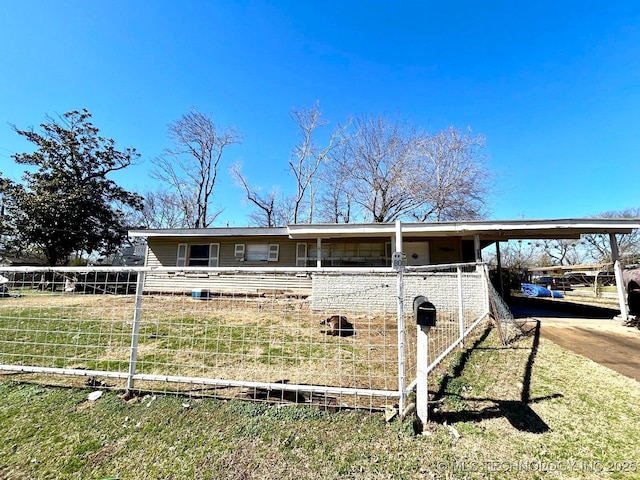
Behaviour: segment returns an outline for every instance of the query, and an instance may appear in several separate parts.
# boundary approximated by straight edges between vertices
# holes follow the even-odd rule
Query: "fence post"
[[[458,311],[459,319],[460,341],[460,348],[464,350],[464,334],[465,330],[464,315],[464,298],[462,288],[462,269],[459,265],[457,268],[458,292]]]
[[[133,376],[135,375],[136,367],[138,343],[140,319],[142,308],[142,297],[144,285],[145,271],[139,271],[136,284],[135,305],[133,319],[130,353],[129,366],[126,391],[133,390],[134,382]]]
[[[490,292],[490,286],[489,288],[490,283],[488,265],[486,264],[477,264],[477,268],[481,273],[483,277],[484,295],[485,313],[491,313]]]
[[[403,276],[404,266],[402,262],[402,229],[400,220],[395,222],[396,229],[396,251],[393,255],[393,267],[397,272],[397,321],[398,343],[398,380],[399,400],[398,405],[400,413],[404,411],[405,407],[407,393],[406,392],[405,365],[405,337],[404,314],[404,301]]]

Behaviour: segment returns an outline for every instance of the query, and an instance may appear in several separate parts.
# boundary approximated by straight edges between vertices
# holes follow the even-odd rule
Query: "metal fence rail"
[[[57,377],[68,383],[83,376],[91,385],[164,392],[185,392],[270,401],[290,401],[327,406],[347,406],[376,409],[396,402],[402,406],[416,379],[415,325],[409,312],[400,312],[404,321],[398,323],[396,273],[387,269],[260,269],[252,272],[247,269],[112,267],[52,268],[16,267],[1,269],[0,274],[8,279],[0,299],[0,371],[45,376],[51,383]],[[462,285],[480,289],[484,278],[474,265],[406,271],[402,287],[408,298],[420,291],[429,295],[432,283],[459,286],[453,291],[446,290],[438,302],[438,327],[432,332],[434,364],[446,356],[486,313],[479,309],[477,299],[466,303]],[[254,274],[250,283],[238,280]],[[340,295],[330,289],[338,284]],[[163,289],[168,280],[171,288]]]

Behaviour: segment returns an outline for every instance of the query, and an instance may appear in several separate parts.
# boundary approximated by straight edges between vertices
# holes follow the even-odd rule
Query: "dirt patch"
[[[618,320],[602,320],[569,318],[542,318],[541,323],[541,335],[557,344],[635,380],[640,382],[640,330],[622,326]]]

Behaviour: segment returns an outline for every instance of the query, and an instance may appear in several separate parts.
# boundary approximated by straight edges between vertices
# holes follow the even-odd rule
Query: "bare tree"
[[[333,171],[325,175],[332,183],[328,188],[336,185],[344,192],[348,192],[351,205],[360,208],[358,213],[364,221],[389,222],[401,218],[409,218],[416,221],[471,219],[481,218],[485,215],[484,208],[488,191],[488,174],[481,151],[484,146],[484,137],[459,132],[450,128],[432,135],[384,117],[361,116],[354,121],[352,133],[341,144],[332,155],[333,161],[328,168]],[[335,218],[338,192],[325,193],[325,209]]]
[[[298,128],[299,142],[295,145],[289,163],[289,168],[296,181],[296,190],[293,200],[293,211],[292,222],[297,223],[312,222],[314,218],[315,201],[319,186],[318,174],[332,149],[338,144],[341,137],[340,129],[333,133],[324,147],[319,147],[314,138],[316,131],[330,123],[322,118],[322,113],[317,101],[311,108],[292,109],[290,116]],[[308,210],[303,213],[305,206]]]
[[[348,179],[348,175],[340,170],[340,165],[331,165],[323,171],[321,178],[321,183],[324,188],[321,189],[318,202],[319,208],[319,219],[324,222],[333,223],[350,223],[352,207],[352,195],[347,185]]]
[[[413,127],[381,116],[375,117],[363,115],[336,129],[324,147],[318,147],[314,137],[318,129],[327,125],[316,102],[312,108],[292,110],[291,117],[298,127],[300,139],[289,161],[289,168],[295,179],[295,192],[291,197],[278,199],[275,190],[268,194],[261,193],[261,189],[251,186],[238,167],[231,172],[250,200],[259,210],[257,220],[264,225],[311,222],[318,218],[323,221],[348,223],[354,221],[390,222],[403,217],[420,221],[470,219],[483,218],[489,178],[481,153],[484,143],[484,137],[461,133],[453,128],[431,135],[418,131]]]
[[[216,126],[210,116],[194,109],[169,125],[168,134],[174,146],[166,149],[163,155],[152,160],[155,166],[152,176],[166,184],[176,197],[171,201],[178,205],[182,218],[180,227],[201,228],[208,227],[222,211],[212,211],[212,200],[220,162],[227,147],[241,142],[241,136],[235,128]]]
[[[311,108],[292,109],[290,116],[296,125],[298,130],[299,141],[294,147],[288,162],[288,167],[295,180],[295,192],[290,196],[281,196],[275,188],[268,193],[264,193],[262,188],[250,185],[239,164],[233,165],[230,170],[231,175],[239,186],[244,189],[247,200],[257,207],[257,212],[250,215],[251,220],[258,225],[267,226],[278,226],[290,223],[299,223],[312,222],[317,215],[316,210],[316,204],[323,193],[321,189],[323,180],[322,175],[323,167],[329,158],[329,153],[340,143],[342,128],[340,127],[331,135],[324,146],[319,146],[315,138],[319,129],[328,125],[328,121],[323,120],[318,101]]]
[[[608,235],[598,234],[587,234],[582,237],[584,247],[587,255],[592,261],[606,263],[612,261],[610,240]],[[620,257],[624,259],[626,263],[638,263],[640,260],[640,230],[634,230],[628,234],[617,234],[616,238],[618,245]],[[636,218],[640,217],[640,208],[630,208],[620,211],[609,211],[598,214],[594,217],[601,218]]]
[[[146,228],[180,228],[185,226],[184,217],[192,218],[193,214],[193,208],[185,212],[185,208],[194,207],[193,203],[185,205],[180,201],[180,197],[175,193],[165,190],[158,189],[154,191],[149,191],[145,194],[144,198],[142,211],[137,213],[133,218],[133,224]]]
[[[580,242],[576,240],[553,239],[555,240],[541,240],[532,243],[537,251],[538,255],[536,264],[541,267],[545,266],[560,265],[574,265],[582,262],[581,253],[579,249]]]
[[[382,222],[391,221],[407,213],[417,206],[414,198],[409,194],[407,182],[413,159],[412,144],[414,133],[402,125],[383,117],[360,116],[353,121],[353,133],[343,141],[333,156],[332,168],[336,169],[335,175],[343,176],[342,182],[351,195],[350,199],[353,205],[358,206],[365,221]]]
[[[438,221],[465,219],[477,219],[485,216],[484,207],[489,190],[488,185],[489,175],[483,164],[484,158],[481,153],[485,140],[483,136],[462,133],[452,127],[433,135],[423,134],[418,138],[415,147],[416,161],[414,165],[413,180],[408,184],[409,193],[419,206],[409,213],[411,217],[419,221],[433,220]]]
[[[236,162],[230,168],[230,174],[237,184],[245,190],[247,200],[256,206],[258,210],[250,215],[250,220],[257,226],[272,227],[287,225],[287,216],[284,211],[284,207],[276,189],[274,188],[267,193],[262,193],[260,187],[252,187],[243,173],[240,163]]]

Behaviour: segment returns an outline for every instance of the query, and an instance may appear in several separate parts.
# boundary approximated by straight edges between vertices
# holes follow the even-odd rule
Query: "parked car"
[[[554,290],[572,290],[571,284],[568,280],[562,277],[542,276],[534,279],[534,284],[542,286]]]

